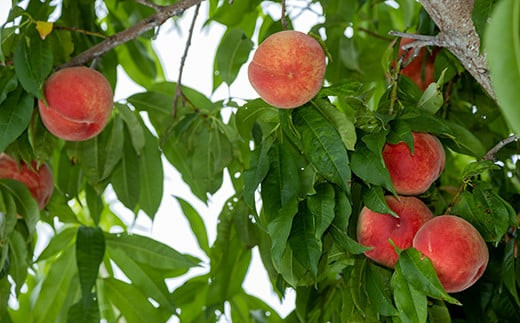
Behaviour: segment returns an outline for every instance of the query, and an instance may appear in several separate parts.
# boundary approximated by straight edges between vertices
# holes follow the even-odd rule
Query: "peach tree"
[[[519,154],[520,114],[516,105],[520,102],[520,1],[510,0],[286,0],[60,0],[12,0],[8,16],[0,32],[0,322],[217,322],[517,322],[520,318],[520,262],[519,257],[520,169]],[[193,34],[218,26],[223,32],[213,56],[212,89],[230,88],[248,67],[257,49],[271,35],[294,28],[304,13],[314,17],[308,30],[297,30],[314,38],[326,57],[325,71],[297,74],[308,65],[320,65],[303,51],[280,54],[286,40],[268,50],[253,76],[283,101],[304,91],[299,75],[319,87],[308,98],[289,108],[279,109],[260,98],[246,99],[233,92],[220,101],[182,83],[182,74],[190,71],[189,50]],[[141,234],[113,206],[117,201],[136,216],[144,216],[153,221],[164,198],[165,166],[174,166],[195,197],[206,204],[229,177],[234,193],[219,213],[216,239],[210,242],[204,218],[189,202],[176,199],[205,257],[198,258]],[[431,219],[407,237],[387,235],[379,219],[357,223],[361,213],[388,217],[400,227],[400,212],[391,206],[400,197],[394,184],[399,166],[408,186],[428,177],[428,185],[400,200],[412,199],[426,209],[421,216]],[[258,250],[275,293],[282,299],[289,289],[296,293],[295,309],[284,318],[263,300],[244,291],[243,282],[251,262],[253,248]],[[192,19],[181,60],[178,79],[169,81],[153,40],[166,29],[179,28],[178,19]],[[111,104],[102,118],[82,119],[103,91],[106,100],[119,83],[118,68],[143,89]],[[105,85],[86,91],[87,81],[72,74],[57,91],[51,90],[55,72],[80,67],[98,71]],[[434,135],[438,153],[421,154],[437,163],[434,175],[404,160],[421,156],[415,133]],[[368,257],[378,244],[397,255],[390,266]],[[101,125],[101,130],[88,138],[66,137],[77,127]],[[356,231],[364,222],[377,243],[361,243]],[[445,282],[461,278],[471,282],[452,290]],[[202,31],[192,28],[203,10],[207,18]],[[446,224],[425,232],[433,219],[452,219]],[[288,74],[277,64],[283,59],[296,68]],[[456,274],[464,265],[477,272],[460,278]],[[65,138],[52,130],[72,122],[75,128],[65,128]],[[206,269],[203,274],[192,276],[189,271],[199,265]],[[400,146],[406,152],[394,155],[385,148]],[[171,278],[184,282],[172,290],[167,283]],[[43,120],[53,110],[60,111],[59,118]],[[387,154],[395,162],[397,166],[387,167]],[[460,251],[454,257],[440,252]],[[170,227],[172,237],[178,228]]]

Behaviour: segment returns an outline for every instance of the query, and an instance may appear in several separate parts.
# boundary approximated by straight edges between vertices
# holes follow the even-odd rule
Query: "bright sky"
[[[144,213],[139,215],[131,232],[148,235],[171,246],[180,252],[192,254],[202,259],[206,266],[192,270],[186,275],[168,282],[172,289],[191,277],[205,273],[209,270],[207,258],[199,248],[187,221],[184,217],[179,206],[172,196],[178,196],[190,202],[198,211],[205,221],[210,243],[215,240],[218,215],[224,203],[234,193],[227,173],[222,188],[210,198],[208,205],[203,204],[191,193],[178,172],[165,162],[165,184],[163,201],[153,224]],[[247,80],[246,68],[242,69],[232,87],[222,86],[212,95],[212,85],[213,57],[224,30],[218,23],[211,24],[209,28],[202,29],[202,25],[207,19],[207,2],[203,2],[199,15],[183,74],[183,84],[194,88],[215,100],[225,98],[229,95],[246,99],[258,97]],[[181,57],[185,47],[188,30],[194,11],[192,7],[179,21],[183,33],[175,31],[170,23],[165,24],[161,28],[154,45],[163,63],[167,80],[177,81]],[[295,295],[290,289],[281,303],[272,288],[256,248],[253,248],[253,259],[243,286],[247,293],[257,296],[269,304],[283,317],[290,313],[294,307]],[[141,92],[142,88],[131,81],[120,68],[115,93],[115,100],[121,100],[136,92]],[[316,21],[316,15],[306,11],[293,22],[296,30],[307,32]],[[113,206],[114,211],[130,224],[134,214],[116,202]],[[5,21],[10,7],[10,1],[0,0],[0,25]],[[271,6],[269,10],[275,19],[279,19],[279,7]],[[40,225],[39,231],[42,236],[51,230]],[[107,199],[115,197],[108,192]],[[317,6],[316,10],[321,13],[321,8]]]

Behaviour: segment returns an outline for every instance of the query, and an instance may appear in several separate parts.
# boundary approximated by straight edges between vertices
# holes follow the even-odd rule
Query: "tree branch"
[[[485,160],[490,160],[495,161],[496,159],[495,154],[506,145],[513,142],[518,141],[519,137],[515,135],[510,135],[510,136],[502,140],[492,148],[484,155],[482,159]]]
[[[492,98],[496,100],[496,96],[492,86],[487,66],[485,54],[480,54],[480,39],[472,20],[472,16],[474,0],[419,0],[423,7],[441,31],[436,37],[441,47],[445,47],[457,57],[469,73],[473,76]]]
[[[181,59],[179,74],[176,89],[176,91],[173,103],[173,109],[172,114],[175,119],[177,109],[178,101],[180,98],[185,99],[182,90],[182,77],[183,71],[189,48],[191,44],[191,40],[193,35],[195,23],[197,18],[200,6],[200,3],[196,5],[194,14],[189,30],[188,38],[187,39],[185,49],[183,55]]]
[[[182,14],[184,10],[200,3],[205,0],[183,0],[162,8],[154,14],[142,20],[129,28],[109,37],[103,41],[99,43],[78,55],[66,63],[60,66],[61,68],[80,65],[106,53],[116,47],[135,38],[143,33],[161,25],[169,18]]]
[[[283,30],[287,30],[288,28],[288,24],[286,16],[286,2],[285,0],[281,0],[281,21],[283,29]]]

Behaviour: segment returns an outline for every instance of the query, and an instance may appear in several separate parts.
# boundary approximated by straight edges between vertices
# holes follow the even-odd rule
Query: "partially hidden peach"
[[[113,106],[113,91],[107,79],[100,73],[93,69],[85,67],[72,67],[62,69],[52,74],[46,82],[44,88],[44,94],[47,105],[40,99],[38,103],[41,118],[48,131],[62,139],[70,141],[81,141],[89,139],[101,132],[108,122]]]
[[[36,161],[33,161],[30,166],[22,162],[18,163],[11,157],[4,153],[0,153],[0,178],[7,178],[16,180],[26,185],[34,198],[37,202],[39,209],[42,210],[48,204],[53,192],[53,178],[49,167],[46,164],[42,164],[38,169]]]
[[[438,50],[434,49],[430,54],[423,46],[420,50],[418,55],[407,65],[401,69],[401,74],[409,77],[423,92],[434,80],[434,63]],[[414,41],[414,39],[406,38],[401,38],[400,45],[398,53],[399,57],[404,56],[403,63],[410,59],[413,49],[406,52],[401,47]]]
[[[423,225],[417,233],[413,241],[413,247],[420,251],[422,254],[430,259],[439,279],[446,291],[450,293],[462,291],[473,285],[483,274],[487,266],[489,255],[487,246],[484,240],[478,231],[468,222],[462,218],[450,215],[442,215],[434,218]]]
[[[282,31],[271,35],[262,42],[256,50],[252,60],[248,67],[248,75],[250,83],[264,101],[278,108],[293,108],[303,105],[314,97],[322,87],[326,68],[326,63],[324,51],[319,42],[310,36],[298,31]]]
[[[445,164],[445,152],[441,143],[435,136],[427,133],[419,133],[413,132],[412,134],[414,141],[413,148],[413,155],[405,141],[395,144],[388,143],[384,146],[382,154],[385,164],[388,170],[395,190],[398,194],[409,195],[416,195],[424,193],[431,185],[434,181],[438,179],[444,168]]]
[[[363,245],[373,247],[372,250],[365,252],[365,255],[376,262],[390,268],[393,268],[399,257],[389,239],[400,249],[405,249],[411,247],[414,236],[421,226],[434,217],[431,211],[419,198],[402,196],[397,198],[393,196],[385,196],[386,201],[391,210],[395,212],[399,217],[398,219],[390,214],[383,214],[375,212],[365,207],[362,210],[359,217],[357,227],[357,238],[359,243]]]

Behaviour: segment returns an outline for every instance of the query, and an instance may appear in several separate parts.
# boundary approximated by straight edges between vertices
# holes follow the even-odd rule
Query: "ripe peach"
[[[69,67],[53,73],[45,83],[44,92],[47,105],[40,99],[38,103],[41,119],[48,130],[57,137],[71,141],[82,141],[93,137],[103,130],[110,116],[113,104],[113,92],[108,80],[100,73],[93,69],[85,67]]]
[[[271,35],[259,45],[248,68],[248,75],[250,83],[264,101],[278,108],[293,108],[303,105],[315,96],[322,87],[326,66],[325,55],[323,49],[317,40],[310,36],[298,31],[282,31]]]
[[[414,142],[413,146],[414,150],[413,155],[405,142],[401,142],[396,144],[386,144],[383,149],[383,159],[388,170],[396,192],[405,195],[416,195],[424,193],[440,175],[444,169],[445,161],[445,152],[441,143],[436,137],[427,133],[418,133],[412,132]]]
[[[357,227],[357,239],[360,244],[373,247],[372,250],[365,252],[366,256],[378,263],[393,269],[399,257],[394,248],[389,241],[390,238],[395,245],[401,249],[405,249],[411,247],[414,236],[421,226],[434,217],[429,208],[419,199],[415,197],[400,196],[399,198],[392,196],[385,196],[386,201],[391,210],[398,214],[399,219],[389,214],[383,214],[375,212],[365,207],[362,210],[359,217]]]
[[[488,248],[484,240],[478,231],[468,222],[462,218],[450,215],[442,215],[434,218],[423,225],[416,234],[413,243],[413,247],[420,251],[422,254],[430,259],[440,281],[447,292],[451,293],[461,291],[470,287],[481,277],[486,268],[489,258]]]
[[[16,180],[26,185],[34,198],[37,201],[40,211],[46,206],[50,199],[53,191],[53,181],[52,174],[49,167],[45,164],[41,165],[38,169],[35,161],[32,162],[30,166],[21,161],[20,166],[16,161],[5,153],[0,153],[0,178],[8,178]]]
[[[423,92],[434,80],[434,62],[438,51],[435,48],[431,54],[424,47],[420,49],[418,56],[413,59],[408,65],[401,69],[401,74],[408,76]],[[412,54],[413,50],[409,50],[406,54],[402,47],[402,46],[414,41],[414,39],[406,38],[401,38],[400,45],[398,53],[399,57],[405,55],[403,62],[406,62]],[[423,65],[424,67],[424,74],[423,71]]]

